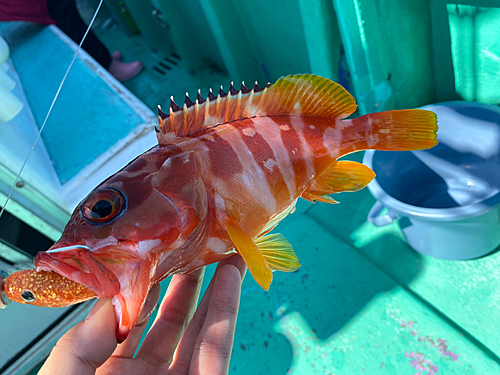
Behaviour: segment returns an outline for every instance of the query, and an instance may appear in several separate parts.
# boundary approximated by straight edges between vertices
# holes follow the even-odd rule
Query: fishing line
[[[35,140],[20,170],[17,175],[15,180],[12,185],[10,191],[4,204],[0,212],[0,219],[3,214],[6,206],[9,201],[19,179],[35,147],[35,146],[39,139],[49,117],[52,111],[54,105],[58,97],[64,83],[83,44],[94,22],[102,4],[104,0],[100,0],[100,1],[91,21],[82,39],[75,52],[72,60],[60,84],[53,100],[50,106],[46,116]]]

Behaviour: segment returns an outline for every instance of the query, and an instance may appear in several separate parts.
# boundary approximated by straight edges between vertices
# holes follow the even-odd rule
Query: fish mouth
[[[136,323],[148,292],[152,285],[156,268],[160,255],[159,253],[151,254],[143,259],[138,253],[138,245],[132,241],[123,240],[112,244],[108,241],[100,244],[103,246],[92,247],[81,245],[77,245],[61,241],[45,252],[38,253],[35,259],[35,264],[39,270],[53,271],[70,280],[80,284],[96,293],[98,298],[112,298],[117,322],[117,340],[121,342],[126,339],[129,333]]]
[[[39,252],[34,259],[35,266],[40,270],[55,272],[68,279],[80,284],[96,293],[99,298],[105,298],[112,297],[120,292],[120,283],[114,273],[110,271],[102,261],[92,253],[91,248],[81,245],[61,246],[56,243],[55,245],[45,252]]]

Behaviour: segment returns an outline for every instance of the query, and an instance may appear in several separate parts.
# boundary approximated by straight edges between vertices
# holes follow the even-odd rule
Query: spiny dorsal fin
[[[212,127],[229,122],[257,116],[290,115],[315,116],[343,119],[353,113],[356,108],[355,100],[343,87],[328,79],[314,75],[305,74],[282,77],[274,84],[262,88],[256,83],[251,91],[243,83],[241,88],[238,92],[232,83],[228,92],[224,91],[222,87],[216,97],[210,89],[207,99],[203,99],[199,93],[194,104],[187,96],[184,105],[180,107],[171,99],[169,117],[159,116],[159,127],[161,131],[157,134],[160,146],[169,143],[176,138],[188,136]]]

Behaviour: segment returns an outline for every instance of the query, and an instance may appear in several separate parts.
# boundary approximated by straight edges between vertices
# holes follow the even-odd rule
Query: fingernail
[[[89,313],[85,320],[90,320],[105,304],[108,300],[109,299],[99,299],[96,303],[92,309]]]
[[[241,282],[242,284],[244,280],[247,272],[247,268],[245,267],[241,276]]]
[[[140,326],[146,323],[149,319],[152,314],[156,308],[157,306],[157,302],[153,307],[153,308],[149,310],[149,313],[143,317],[143,314],[145,314],[145,310],[141,311],[138,321],[136,324],[136,326]]]

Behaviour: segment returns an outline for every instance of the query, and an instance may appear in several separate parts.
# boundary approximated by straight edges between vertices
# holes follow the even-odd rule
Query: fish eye
[[[85,218],[94,223],[105,223],[110,221],[119,216],[125,210],[125,199],[122,193],[116,189],[108,188],[91,193],[82,206],[82,213]]]
[[[21,297],[25,302],[30,303],[35,301],[36,299],[35,295],[30,291],[28,290],[23,290],[21,294]]]

